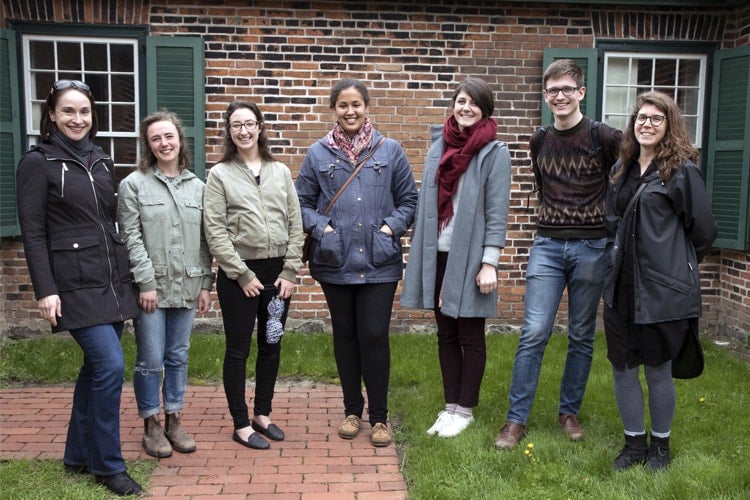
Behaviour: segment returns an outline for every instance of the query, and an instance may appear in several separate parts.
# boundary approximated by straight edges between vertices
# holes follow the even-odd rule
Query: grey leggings
[[[652,366],[644,365],[645,376],[648,389],[649,409],[651,420],[652,432],[666,433],[670,431],[675,409],[676,393],[671,371],[671,360],[659,366]],[[639,370],[637,366],[619,370],[613,367],[615,397],[618,406],[625,432],[636,433],[645,433],[644,414],[644,399],[643,390],[639,378]]]

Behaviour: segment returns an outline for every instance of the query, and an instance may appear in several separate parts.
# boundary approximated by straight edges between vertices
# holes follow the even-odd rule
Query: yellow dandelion
[[[698,400],[701,402],[705,402],[705,397],[702,397]]]
[[[527,447],[528,449],[532,449],[534,448],[534,444],[532,443],[528,443]]]

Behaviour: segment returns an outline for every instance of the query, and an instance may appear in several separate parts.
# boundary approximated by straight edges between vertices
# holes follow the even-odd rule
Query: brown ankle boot
[[[172,455],[172,448],[162,429],[158,414],[144,419],[144,432],[142,440],[142,446],[148,455],[158,458],[168,457]]]
[[[180,425],[180,421],[181,413],[167,413],[165,423],[165,435],[171,444],[173,449],[181,453],[189,453],[196,450],[196,444],[192,437],[190,437]]]

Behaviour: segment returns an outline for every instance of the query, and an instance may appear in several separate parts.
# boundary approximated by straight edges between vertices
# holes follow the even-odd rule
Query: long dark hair
[[[692,144],[687,132],[681,112],[678,106],[672,98],[666,94],[658,91],[649,91],[638,96],[632,113],[627,124],[620,147],[620,155],[622,166],[612,177],[612,183],[621,175],[627,165],[638,158],[640,154],[640,146],[635,137],[634,127],[636,115],[643,105],[648,104],[654,105],[666,116],[666,120],[661,126],[666,127],[665,135],[655,148],[655,161],[658,169],[660,178],[665,181],[688,160],[698,163],[699,151]]]
[[[46,140],[52,132],[58,129],[56,124],[50,117],[50,111],[54,111],[61,96],[65,93],[71,91],[76,91],[81,93],[89,99],[91,110],[92,125],[88,134],[89,139],[93,140],[98,131],[98,121],[95,106],[95,100],[91,90],[85,90],[78,86],[72,85],[58,90],[54,85],[51,89],[48,97],[43,106],[41,115],[39,128],[42,140]]]
[[[239,109],[246,108],[253,112],[257,119],[259,132],[257,142],[261,159],[266,162],[275,161],[275,157],[271,153],[266,132],[265,120],[262,113],[257,105],[253,102],[238,100],[234,100],[228,106],[224,114],[224,135],[223,154],[219,162],[224,163],[231,161],[233,157],[237,154],[237,148],[232,139],[230,128],[230,118],[233,113]]]
[[[178,158],[178,167],[180,171],[190,166],[191,162],[191,157],[187,142],[185,138],[182,122],[176,114],[165,109],[161,109],[145,117],[140,125],[139,139],[140,145],[140,154],[138,166],[138,171],[145,172],[158,162],[151,149],[147,135],[149,126],[155,123],[163,121],[171,122],[176,128],[178,135],[180,147],[180,152]]]

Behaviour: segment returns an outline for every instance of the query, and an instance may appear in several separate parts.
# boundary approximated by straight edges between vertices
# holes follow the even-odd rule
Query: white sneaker
[[[433,435],[437,434],[443,427],[451,421],[454,415],[450,414],[446,411],[439,412],[438,417],[434,424],[427,431],[427,435]]]
[[[468,427],[474,420],[473,416],[467,417],[463,417],[457,414],[455,414],[449,423],[443,426],[438,433],[438,436],[445,438],[455,437]]]

